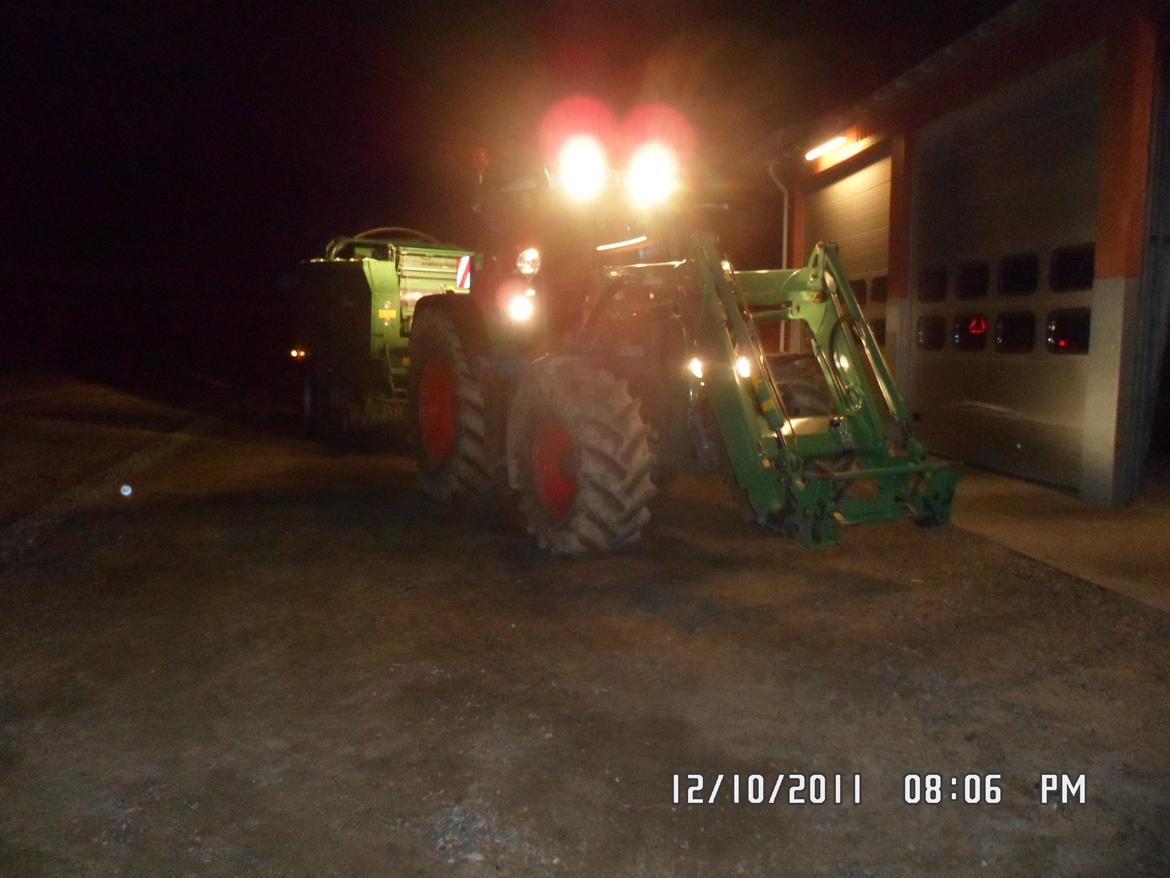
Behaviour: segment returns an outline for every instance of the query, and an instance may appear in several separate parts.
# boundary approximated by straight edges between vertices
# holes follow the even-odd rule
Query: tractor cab
[[[679,187],[678,161],[666,146],[653,142],[636,151],[628,169],[620,172],[607,170],[602,145],[593,138],[581,136],[570,139],[560,151],[556,167],[500,186],[481,184],[476,203],[480,217],[479,260],[472,282],[473,297],[521,327],[537,346],[560,346],[578,329],[601,290],[613,281],[613,270],[624,266],[684,259],[685,253],[677,229],[682,216],[669,201]]]

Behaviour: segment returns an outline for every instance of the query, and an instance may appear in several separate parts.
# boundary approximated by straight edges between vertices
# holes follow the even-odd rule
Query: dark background
[[[405,224],[457,241],[467,241],[473,149],[485,145],[499,169],[532,158],[541,113],[558,98],[584,92],[606,101],[620,115],[645,100],[668,101],[686,114],[696,128],[703,162],[733,178],[762,201],[780,203],[761,166],[743,159],[770,131],[850,105],[1007,4],[1001,0],[960,0],[948,3],[778,2],[768,5],[685,2],[403,4],[391,2],[276,6],[214,3],[91,5],[41,4],[22,7],[6,19],[8,50],[4,52],[8,159],[4,162],[1,339],[7,361],[65,360],[102,373],[182,363],[193,368],[237,368],[280,340],[292,268],[335,235],[383,224]]]

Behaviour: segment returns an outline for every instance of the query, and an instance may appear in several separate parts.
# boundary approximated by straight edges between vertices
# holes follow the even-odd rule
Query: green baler
[[[469,291],[471,251],[442,243],[428,234],[404,227],[384,227],[330,240],[323,256],[302,263],[298,287],[301,295],[297,333],[288,354],[304,372],[302,404],[306,425],[311,431],[338,432],[355,427],[400,424],[406,419],[407,346],[415,309],[422,298],[437,295],[465,296]]]

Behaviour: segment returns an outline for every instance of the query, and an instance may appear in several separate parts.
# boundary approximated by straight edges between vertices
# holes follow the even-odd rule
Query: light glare
[[[642,146],[633,154],[627,174],[627,185],[632,199],[638,207],[647,207],[663,202],[673,194],[678,184],[678,161],[673,151],[660,142],[652,142]]]
[[[594,249],[598,252],[605,252],[623,249],[635,246],[643,243],[648,240],[647,236],[643,234],[632,238],[610,243],[599,245]]]
[[[838,135],[806,152],[804,157],[808,161],[812,161],[841,146],[847,141],[845,135]]]
[[[735,368],[738,374],[744,378],[749,378],[752,373],[752,365],[749,358],[741,355],[735,360]]]
[[[523,275],[531,275],[535,274],[540,270],[541,264],[540,254],[537,248],[529,247],[521,251],[518,256],[516,262],[516,267],[518,272]]]
[[[587,201],[596,196],[604,186],[607,170],[605,150],[597,139],[588,135],[578,135],[568,139],[561,149],[559,156],[559,182],[571,198],[578,201]]]
[[[703,363],[701,359],[697,357],[690,359],[689,366],[690,371],[697,379],[702,379],[704,372]]]
[[[508,302],[506,306],[506,310],[510,319],[516,322],[526,322],[531,319],[535,311],[535,304],[533,298],[529,295],[514,295]]]

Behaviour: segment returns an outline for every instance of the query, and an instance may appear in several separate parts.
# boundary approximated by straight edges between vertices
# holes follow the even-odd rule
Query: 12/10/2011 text
[[[767,805],[857,805],[861,803],[861,775],[786,773],[768,775],[760,774],[726,773],[710,774],[673,774],[673,804],[712,805],[720,801],[732,804]]]

